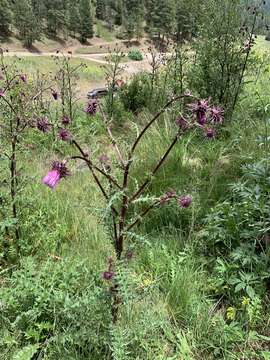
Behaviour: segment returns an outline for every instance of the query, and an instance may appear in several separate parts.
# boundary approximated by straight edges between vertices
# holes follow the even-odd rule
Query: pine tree
[[[73,0],[72,0],[69,2],[68,15],[68,28],[72,35],[75,36],[76,33],[79,32],[80,28],[79,23],[79,17],[80,19],[79,11],[78,7]]]
[[[105,0],[97,0],[96,7],[96,15],[97,19],[101,20],[105,20],[106,16],[106,5]]]
[[[19,33],[19,34],[23,41],[24,45],[28,47],[32,46],[34,41],[39,39],[39,34],[40,32],[38,20],[35,15],[33,11],[31,2],[28,0],[16,0],[14,4],[14,19],[15,25]]]
[[[8,35],[9,31],[9,27],[12,19],[12,14],[8,4],[8,1],[6,0],[0,0],[0,36],[4,36]]]
[[[143,23],[144,8],[143,1],[141,0],[125,0],[123,1],[124,11],[124,27],[126,31],[127,35],[127,36],[130,40],[134,35],[138,38],[140,37],[142,31]]]
[[[152,16],[152,22],[153,30],[157,33],[160,38],[161,34],[164,39],[165,36],[169,37],[173,37],[175,25],[175,4],[173,0],[155,0]]]
[[[92,16],[91,5],[89,0],[80,0],[79,12],[80,16],[80,27],[79,32],[81,36],[81,40],[83,43],[86,42],[87,38],[89,38],[93,37],[94,33],[93,28],[93,20]]]

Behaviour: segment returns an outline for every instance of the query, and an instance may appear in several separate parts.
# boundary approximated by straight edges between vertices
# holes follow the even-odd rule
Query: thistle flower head
[[[42,118],[41,118],[37,120],[36,125],[37,129],[44,133],[46,133],[50,131],[51,125],[46,117]]]
[[[209,109],[209,101],[205,99],[202,99],[190,105],[190,107],[191,111],[196,115],[198,123],[203,126],[206,122],[207,121],[206,116],[206,114]]]
[[[4,97],[5,95],[5,93],[3,89],[0,89],[0,97]]]
[[[219,107],[217,107],[213,106],[210,110],[210,115],[212,120],[216,123],[222,124],[224,119],[223,117],[224,111]]]
[[[20,74],[20,78],[25,84],[27,81],[27,75],[26,74],[22,74],[21,76]]]
[[[54,99],[54,100],[58,100],[58,94],[55,90],[51,90],[51,93]]]
[[[42,182],[46,185],[52,189],[54,189],[62,178],[67,177],[69,174],[69,172],[67,168],[65,163],[57,161],[54,161],[51,169],[48,173],[43,179]]]
[[[205,131],[205,136],[210,139],[214,138],[216,134],[215,129],[211,128],[205,128],[204,133]]]
[[[59,129],[58,135],[59,139],[63,140],[64,141],[70,141],[72,137],[69,131],[65,129],[61,128],[62,129]]]
[[[92,116],[96,114],[97,110],[97,108],[98,104],[96,99],[91,99],[88,103],[85,109],[85,111],[88,115],[92,115]]]
[[[188,208],[191,204],[193,199],[192,198],[190,195],[186,195],[188,196],[183,196],[178,198],[178,202],[180,206],[180,207],[184,208]]]
[[[104,273],[103,271],[102,278],[107,281],[111,281],[115,275],[116,274],[112,271],[105,271]]]
[[[110,160],[108,156],[106,154],[102,154],[99,158],[99,160],[101,164],[106,164],[104,165],[108,164],[109,160]]]
[[[63,125],[69,125],[71,122],[70,118],[68,116],[64,115],[62,118],[62,121],[61,121]]]

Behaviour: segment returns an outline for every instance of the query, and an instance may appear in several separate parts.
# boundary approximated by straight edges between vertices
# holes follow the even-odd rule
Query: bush
[[[135,49],[130,51],[129,51],[128,55],[129,59],[136,61],[141,61],[143,60],[143,56],[141,52],[139,50]]]
[[[266,288],[269,284],[269,274],[270,264],[268,259],[270,254],[269,233],[269,213],[270,209],[269,202],[270,198],[269,189],[269,184],[270,172],[266,160],[246,167],[245,166],[243,179],[239,183],[232,185],[231,190],[232,198],[222,203],[218,203],[207,217],[205,221],[205,228],[202,233],[204,241],[206,253],[212,256],[213,261],[212,264],[214,269],[212,282],[213,288],[216,294],[225,296],[229,301],[234,302],[238,300],[240,295],[253,299],[257,296],[264,296]]]
[[[120,94],[120,98],[126,110],[134,112],[138,112],[147,106],[149,100],[150,92],[151,85],[149,79],[148,74],[139,74],[134,76],[130,83],[126,84],[122,89]]]

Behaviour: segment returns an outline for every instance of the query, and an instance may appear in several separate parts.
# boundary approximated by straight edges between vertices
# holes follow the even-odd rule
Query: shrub
[[[246,296],[252,299],[257,295],[263,296],[269,281],[269,270],[270,266],[269,261],[270,248],[269,243],[269,213],[270,209],[269,204],[269,179],[270,173],[266,160],[261,161],[261,162],[245,167],[243,179],[238,183],[231,186],[232,195],[231,198],[222,203],[217,204],[212,210],[205,220],[205,227],[202,234],[204,240],[206,253],[214,256],[212,263],[214,270],[213,280],[212,284],[216,294],[224,295],[231,301],[236,301],[239,295]]]
[[[131,50],[130,50],[128,54],[129,59],[130,59],[134,61],[141,61],[143,60],[143,56],[141,52],[139,50],[135,49]]]

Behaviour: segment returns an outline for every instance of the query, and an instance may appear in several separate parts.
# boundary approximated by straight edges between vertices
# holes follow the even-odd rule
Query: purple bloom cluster
[[[114,277],[115,276],[115,272],[113,270],[113,259],[110,257],[108,260],[108,270],[104,272],[103,271],[102,278],[107,281],[111,281]]]
[[[92,115],[92,116],[96,114],[97,110],[98,104],[96,99],[91,99],[88,103],[85,109],[85,111],[88,115]]]
[[[59,130],[58,135],[59,139],[61,139],[63,141],[70,141],[72,137],[70,133],[67,129],[62,128],[60,129]]]
[[[216,133],[215,129],[213,127],[209,127],[208,124],[211,124],[215,126],[218,125],[222,124],[224,120],[224,113],[223,109],[217,106],[210,106],[209,101],[210,100],[202,99],[190,105],[190,108],[192,112],[195,116],[197,122],[201,128],[203,128],[205,136],[210,139],[215,137]]]
[[[70,124],[71,122],[70,118],[68,116],[64,115],[62,118],[62,121],[61,121],[64,126],[66,126]]]
[[[25,84],[27,81],[27,75],[26,74],[22,74],[21,76],[20,74],[20,78]]]
[[[46,185],[52,189],[54,189],[57,185],[61,179],[66,177],[69,175],[69,171],[64,162],[54,161],[51,169],[48,173],[43,179],[42,182]]]
[[[167,191],[160,199],[160,204],[165,204],[169,202],[174,199],[177,200],[178,204],[183,208],[188,208],[191,204],[193,199],[192,198],[190,195],[182,196],[179,197],[174,190],[169,190],[171,191]]]
[[[50,131],[51,127],[51,125],[46,117],[42,118],[41,118],[37,120],[36,125],[37,129],[44,133],[46,133]]]
[[[191,205],[192,201],[193,200],[191,196],[187,195],[188,196],[183,196],[178,198],[178,201],[179,205],[183,208],[187,208]]]

